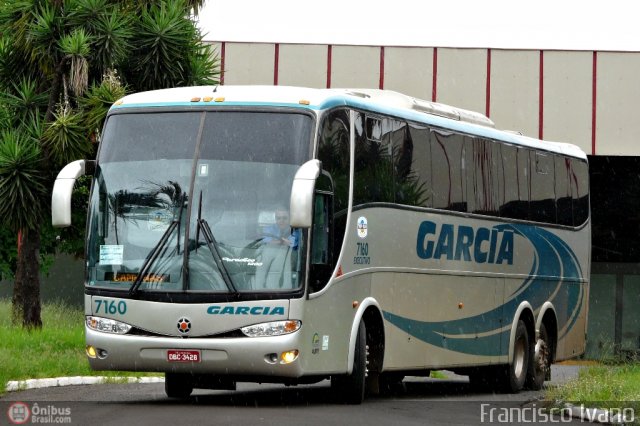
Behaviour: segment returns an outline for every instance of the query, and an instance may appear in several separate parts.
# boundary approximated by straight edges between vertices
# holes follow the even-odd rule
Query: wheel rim
[[[526,342],[524,338],[517,339],[514,349],[514,370],[516,377],[521,377],[524,372],[525,367],[526,347]]]
[[[547,369],[549,368],[548,347],[546,343],[543,339],[538,339],[535,348],[535,363],[536,373],[546,373]]]

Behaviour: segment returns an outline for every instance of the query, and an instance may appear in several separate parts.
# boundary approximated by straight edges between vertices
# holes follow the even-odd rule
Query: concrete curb
[[[78,385],[90,385],[116,382],[121,383],[164,383],[164,377],[119,377],[97,376],[75,376],[71,377],[48,378],[40,379],[31,379],[20,381],[8,381],[5,390],[11,392],[32,389]]]

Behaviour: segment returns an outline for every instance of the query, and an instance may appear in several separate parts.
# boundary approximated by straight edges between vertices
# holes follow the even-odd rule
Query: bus
[[[422,376],[443,368],[469,377],[472,384],[507,392],[541,388],[553,362],[579,356],[585,348],[591,241],[587,155],[574,145],[539,140],[495,128],[493,121],[481,114],[384,90],[241,86],[214,86],[167,89],[127,95],[109,109],[95,160],[76,160],[60,170],[52,194],[52,224],[70,226],[72,190],[77,177],[90,174],[92,181],[87,217],[85,298],[86,354],[92,370],[164,372],[167,397],[188,398],[194,389],[235,389],[237,382],[309,384],[328,379],[342,402],[359,404],[365,396],[393,389],[407,376]]]

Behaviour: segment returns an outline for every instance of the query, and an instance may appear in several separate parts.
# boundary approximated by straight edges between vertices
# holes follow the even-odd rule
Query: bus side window
[[[339,253],[345,236],[349,196],[350,154],[350,123],[348,110],[342,109],[337,109],[328,113],[323,119],[319,130],[318,141],[317,157],[322,163],[322,175],[316,180],[316,190],[318,195],[328,196],[328,200],[320,201],[324,208],[328,208],[328,217],[327,222],[329,226],[327,258],[327,265],[311,263],[309,274],[310,292],[320,291],[327,284],[332,272],[336,267],[336,257]],[[321,209],[316,208],[315,214],[320,213]],[[314,235],[316,231],[314,227],[313,231]],[[314,250],[312,257],[316,254]]]
[[[528,169],[529,154],[526,150],[510,145],[502,145],[500,158],[502,174],[500,178],[501,187],[504,192],[504,198],[500,205],[500,216],[505,218],[527,220],[529,215],[529,201],[528,188],[529,190],[528,178],[529,174]]]
[[[401,198],[397,196],[396,203],[412,205],[422,207],[432,207],[433,202],[431,178],[431,159],[430,132],[428,128],[419,126],[414,124],[409,124],[406,129],[399,158],[396,164],[396,168],[402,172],[407,166],[411,168],[403,179],[398,180],[401,186],[408,185],[408,195],[406,192],[407,187],[401,188],[404,193]]]
[[[531,184],[530,219],[537,222],[555,224],[556,222],[556,201],[554,175],[555,170],[554,163],[554,157],[550,154],[531,151]]]
[[[467,192],[465,185],[466,177],[464,136],[445,130],[431,130],[431,164],[433,191],[433,207],[446,210],[466,212],[468,201],[466,196]]]
[[[572,177],[574,189],[573,192],[574,197],[573,202],[573,210],[574,226],[581,226],[586,222],[589,216],[589,177],[587,162],[575,159],[571,159],[573,173]]]
[[[314,203],[314,216],[312,228],[312,236],[311,255],[309,279],[310,292],[315,292],[321,290],[328,282],[333,270],[332,263],[332,240],[333,234],[332,230],[333,200],[330,177],[326,173],[321,175],[316,183],[316,191]]]
[[[573,196],[574,185],[572,177],[573,173],[571,166],[571,159],[561,156],[555,156],[555,191],[557,211],[557,224],[564,225],[573,226],[573,198],[577,198]]]

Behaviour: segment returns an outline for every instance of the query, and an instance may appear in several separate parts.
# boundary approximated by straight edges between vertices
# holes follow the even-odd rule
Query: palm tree
[[[204,0],[14,0],[0,2],[0,170],[0,225],[19,235],[13,301],[14,321],[20,321],[26,327],[41,327],[39,292],[39,268],[43,235],[50,239],[48,215],[51,189],[56,172],[65,164],[76,159],[94,156],[103,121],[110,105],[128,92],[176,86],[217,83],[219,61],[209,46],[205,45],[192,17]],[[83,229],[75,229],[76,234],[82,235]]]

